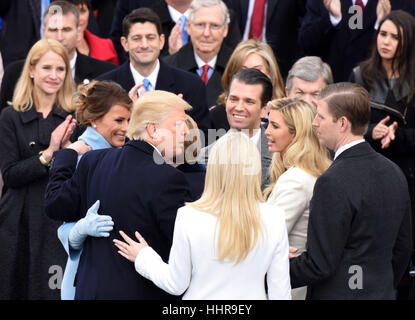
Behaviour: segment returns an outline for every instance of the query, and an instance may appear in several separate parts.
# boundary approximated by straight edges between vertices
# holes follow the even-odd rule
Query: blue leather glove
[[[100,237],[109,237],[109,232],[113,230],[114,223],[111,217],[107,215],[99,215],[98,212],[100,202],[98,199],[88,210],[86,216],[78,221],[69,232],[69,244],[71,248],[77,250],[81,249],[84,242],[87,236]]]

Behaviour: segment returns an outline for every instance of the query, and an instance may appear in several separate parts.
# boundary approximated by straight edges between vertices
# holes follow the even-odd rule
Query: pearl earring
[[[93,128],[95,129],[97,127],[96,124],[93,124]]]

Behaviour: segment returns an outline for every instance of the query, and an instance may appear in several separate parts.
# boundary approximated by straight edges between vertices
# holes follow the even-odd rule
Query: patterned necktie
[[[182,15],[179,20],[180,21],[181,29],[181,34],[182,44],[183,46],[187,44],[189,36],[188,37],[186,21],[186,16]]]
[[[143,81],[144,87],[146,92],[149,92],[150,90],[150,85],[151,85],[149,80],[146,78],[144,78]]]
[[[249,36],[250,39],[254,39],[261,40],[262,36],[262,32],[264,24],[265,7],[266,1],[267,0],[255,0],[255,2],[252,16],[251,21]]]
[[[209,80],[208,75],[208,71],[210,67],[208,64],[205,64],[203,67],[203,72],[201,76],[201,78],[205,84],[206,85],[207,85]]]

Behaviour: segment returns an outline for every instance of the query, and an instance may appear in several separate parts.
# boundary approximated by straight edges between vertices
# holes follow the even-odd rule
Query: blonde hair
[[[16,85],[11,103],[16,111],[23,112],[30,110],[36,102],[37,99],[33,80],[30,76],[31,68],[35,68],[41,58],[50,51],[59,55],[63,60],[65,64],[66,74],[61,88],[58,90],[56,98],[58,106],[70,113],[74,111],[74,107],[72,105],[72,96],[74,87],[70,65],[66,50],[61,43],[52,39],[43,39],[36,42],[30,50],[25,61],[21,75]]]
[[[284,84],[276,58],[271,48],[268,44],[252,39],[243,41],[238,44],[230,58],[224,71],[222,78],[222,86],[224,91],[218,98],[217,104],[224,105],[229,88],[230,81],[233,75],[237,73],[242,67],[245,60],[250,54],[255,53],[261,56],[264,60],[269,71],[271,81],[273,85],[273,99],[276,99],[285,97]]]
[[[325,147],[321,145],[313,127],[312,122],[316,114],[314,107],[304,100],[298,99],[285,98],[270,101],[268,104],[270,111],[279,111],[288,128],[289,132],[295,133],[295,137],[287,147],[283,156],[278,152],[274,153],[270,169],[270,174],[272,183],[264,190],[264,195],[267,196],[271,193],[278,178],[290,167],[295,166],[316,177],[320,176],[331,164],[328,151]]]
[[[175,94],[169,92],[158,90],[147,92],[139,98],[137,100],[134,104],[127,134],[128,138],[133,139],[144,139],[147,125],[152,123],[157,124],[163,121],[169,116],[170,112],[176,109],[191,110],[192,108],[187,102]]]
[[[255,145],[246,134],[232,130],[218,140],[213,146],[208,159],[204,191],[200,199],[188,204],[193,208],[217,216],[217,230],[219,229],[217,240],[218,257],[220,261],[232,261],[236,264],[243,261],[256,244],[262,231],[261,219],[259,205],[263,198],[260,187],[261,177],[261,165],[259,151]]]

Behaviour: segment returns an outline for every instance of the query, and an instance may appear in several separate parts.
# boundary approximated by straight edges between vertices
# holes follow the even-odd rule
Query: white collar
[[[198,66],[198,68],[202,68],[206,63],[198,56],[195,50],[194,51],[194,55],[196,62]],[[216,64],[217,56],[217,54],[214,58],[207,63],[212,69],[214,69]]]
[[[364,6],[366,7],[368,0],[362,0]],[[353,3],[356,4],[356,0],[353,0]]]
[[[72,78],[75,78],[75,68],[77,56],[77,52],[75,49],[75,53],[74,56],[70,61],[70,66],[72,74]]]
[[[151,74],[147,77],[142,76],[133,66],[131,62],[130,63],[130,69],[132,73],[134,80],[135,84],[137,84],[143,82],[143,79],[146,78],[150,81],[153,90],[155,89],[158,75],[160,68],[160,64],[158,58],[157,60],[157,64],[155,68]]]
[[[363,139],[359,139],[351,142],[340,147],[335,153],[334,160],[343,152],[348,149],[360,143],[365,142],[365,140]]]
[[[183,14],[178,11],[171,6],[169,5],[167,6],[170,14],[171,19],[172,19],[176,24],[182,15],[186,16],[186,20],[188,17],[189,13],[189,9],[184,12]]]
[[[259,143],[261,135],[261,128],[257,129],[254,129],[254,133],[252,137],[250,137],[251,141],[255,143],[255,145],[260,146],[260,143]]]

